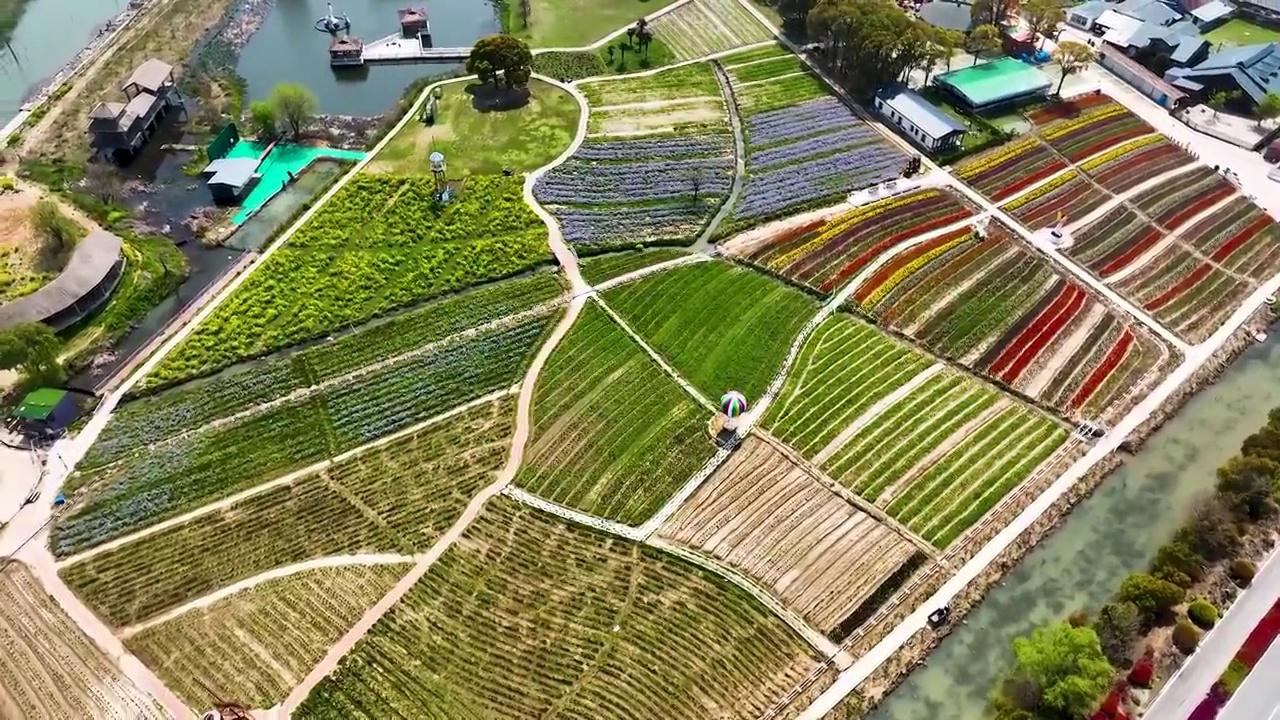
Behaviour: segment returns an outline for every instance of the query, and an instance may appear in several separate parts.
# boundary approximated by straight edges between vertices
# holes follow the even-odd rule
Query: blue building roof
[[[1112,6],[1104,0],[1089,0],[1089,1],[1077,6],[1072,7],[1067,10],[1068,13],[1081,16],[1091,20],[1096,20],[1100,15]]]
[[[929,102],[917,93],[904,87],[895,85],[882,88],[877,92],[877,96],[887,106],[918,127],[931,138],[941,138],[953,132],[963,132],[967,130],[964,125]]]
[[[1207,78],[1229,76],[1241,90],[1257,103],[1269,92],[1280,93],[1280,42],[1230,48],[1209,55],[1204,61],[1191,68],[1174,68],[1167,74],[1174,78],[1182,78],[1201,83]]]

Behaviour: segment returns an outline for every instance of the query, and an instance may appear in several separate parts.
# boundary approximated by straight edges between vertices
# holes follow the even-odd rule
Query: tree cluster
[[[1101,648],[1098,635],[1089,627],[1072,627],[1069,623],[1064,622],[1036,629],[1029,637],[1015,639],[1013,645],[1015,664],[1013,670],[1005,680],[995,699],[998,720],[1033,720],[1038,718],[1072,720],[1087,716],[1110,684],[1113,671]]]
[[[65,380],[65,371],[58,356],[60,343],[53,330],[42,323],[26,323],[0,332],[0,369],[17,371],[21,373],[24,382],[32,386],[57,384]]]
[[[498,34],[482,38],[475,43],[466,63],[467,72],[476,75],[482,83],[492,82],[497,87],[517,88],[527,86],[532,70],[533,57],[529,44],[508,34]]]
[[[274,87],[267,100],[251,102],[249,110],[251,133],[260,140],[274,140],[286,130],[296,139],[303,129],[314,117],[318,110],[318,102],[315,96],[305,85],[294,83],[284,83]]]
[[[902,79],[914,70],[923,70],[927,75],[950,58],[965,43],[964,34],[934,27],[904,13],[892,0],[817,0],[807,15],[807,32],[809,39],[820,45],[824,59],[831,71],[856,93],[870,93],[882,85]]]

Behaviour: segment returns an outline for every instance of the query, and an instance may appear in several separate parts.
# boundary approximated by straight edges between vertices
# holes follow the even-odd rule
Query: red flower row
[[[1027,115],[1028,119],[1035,124],[1040,125],[1060,119],[1078,116],[1082,111],[1107,104],[1113,102],[1112,98],[1104,94],[1098,93],[1079,96],[1045,108],[1039,109]]]
[[[1047,309],[1028,326],[1001,354],[992,365],[991,372],[1007,384],[1013,384],[1031,362],[1062,330],[1071,319],[1078,313],[1086,298],[1086,293],[1076,285],[1068,285]]]
[[[1076,151],[1071,152],[1068,158],[1077,163],[1111,147],[1149,133],[1151,129],[1144,124],[1137,127],[1126,130],[1102,139]],[[1088,125],[1087,129],[1097,129],[1097,125]],[[1128,116],[1117,116],[1122,119],[1128,119]]]
[[[1188,275],[1145,305],[1146,309],[1153,311],[1158,310],[1204,279],[1214,267],[1207,262],[1200,265]],[[1212,262],[1220,262],[1228,257],[1246,242],[1270,225],[1271,219],[1265,216],[1256,220],[1230,238],[1209,257]]]
[[[1159,241],[1163,235],[1158,229],[1153,229],[1137,241],[1131,244],[1126,250],[1099,269],[1099,275],[1105,277],[1121,269],[1136,259]]]
[[[1131,330],[1125,329],[1121,336],[1112,347],[1101,363],[1093,370],[1071,400],[1070,406],[1073,410],[1083,406],[1098,388],[1120,363],[1127,354],[1135,339]]]
[[[971,215],[971,211],[965,208],[928,222],[906,228],[877,243],[860,254],[852,261],[843,266],[836,274],[822,283],[818,289],[822,292],[829,292],[846,279],[856,273],[874,258],[901,242],[913,236],[924,234],[953,223]],[[948,237],[952,239],[968,232],[966,227]]]
[[[854,296],[857,302],[862,303],[881,285],[894,275],[897,271],[919,257],[947,243],[969,234],[969,228],[964,228],[953,232],[945,234],[915,246],[900,254],[892,261],[881,268],[859,287]]]
[[[1034,184],[1054,174],[1066,166],[1061,160],[1054,159],[1045,167],[1035,172],[1029,174],[1014,182],[999,189],[992,195],[992,199],[996,201],[1002,200],[1029,186]]]
[[[1189,206],[1181,209],[1166,221],[1161,222],[1166,228],[1173,230],[1229,195],[1235,192],[1234,188],[1225,184],[1214,189]]]
[[[1258,623],[1234,656],[1234,660],[1242,664],[1251,671],[1275,641],[1280,632],[1280,601],[1278,601]],[[1226,704],[1230,696],[1220,680],[1214,684],[1206,695],[1189,716],[1187,720],[1214,720]]]

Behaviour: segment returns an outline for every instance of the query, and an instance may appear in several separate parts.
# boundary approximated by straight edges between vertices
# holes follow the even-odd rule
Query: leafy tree
[[[1241,539],[1230,513],[1217,502],[1212,502],[1201,506],[1177,534],[1175,539],[1184,542],[1197,554],[1209,562],[1222,560],[1235,554],[1241,543]]]
[[[271,102],[263,101],[253,101],[249,107],[250,121],[250,128],[255,137],[266,140],[273,139],[277,136],[279,128],[279,117],[275,107]]]
[[[15,326],[0,333],[0,369],[18,370],[28,382],[38,385],[58,384],[65,378],[65,371],[58,357],[59,341],[51,328],[41,323],[28,323]]]
[[[1018,6],[1017,0],[976,0],[971,6],[971,14],[972,24],[976,26],[990,25],[1000,28],[1008,25],[1010,16]]]
[[[1184,541],[1174,540],[1162,546],[1157,552],[1151,566],[1153,575],[1159,576],[1162,571],[1173,571],[1186,577],[1191,583],[1198,582],[1204,578],[1205,570],[1203,559]]]
[[[932,28],[932,41],[944,54],[945,67],[949,71],[951,67],[951,61],[956,51],[964,47],[966,39],[964,33],[944,28]]]
[[[1065,622],[1037,629],[1028,637],[1016,639],[1013,644],[1016,665],[1010,677],[1019,678],[1017,684],[1025,688],[1025,683],[1033,683],[1038,693],[1038,700],[1033,717],[1078,718],[1088,714],[1109,686],[1112,669],[1101,649],[1098,636],[1090,628],[1074,628]],[[1030,695],[1011,698],[1002,693],[996,700],[1003,717],[1020,717],[1009,710],[1027,710],[1016,703],[1025,701]]]
[[[974,55],[975,67],[981,55],[993,53],[999,51],[1001,47],[1001,36],[1000,31],[996,26],[989,24],[983,24],[975,28],[968,36],[965,46],[968,51]]]
[[[1044,38],[1054,35],[1066,19],[1064,10],[1057,0],[1030,0],[1020,7],[1020,12],[1032,33],[1032,40],[1037,36]]]
[[[782,19],[784,28],[795,30],[804,27],[809,14],[815,3],[814,0],[778,0],[776,8]]]
[[[929,45],[932,29],[917,19],[908,16],[891,0],[818,0],[808,15],[808,37],[821,46],[823,58],[833,72],[858,92],[867,93],[902,76],[909,68],[920,67]]]
[[[1140,630],[1140,621],[1138,608],[1132,602],[1114,602],[1103,605],[1093,626],[1098,637],[1102,651],[1113,665],[1122,665],[1128,661],[1130,649]]]
[[[521,40],[510,35],[500,34],[482,38],[475,43],[467,61],[466,68],[468,72],[476,75],[483,82],[492,82],[498,87],[503,80],[508,88],[521,87],[527,85],[531,72],[533,56],[528,44]]]
[[[1248,437],[1242,444],[1241,452],[1243,455],[1261,457],[1280,462],[1280,411],[1280,407],[1270,411],[1267,425]]]
[[[1259,126],[1266,121],[1280,117],[1280,94],[1273,92],[1268,92],[1256,105],[1254,109],[1254,114]]]
[[[1214,112],[1215,117],[1229,105],[1233,103],[1242,97],[1240,91],[1236,90],[1218,90],[1210,93],[1208,97],[1207,103]]]
[[[1121,601],[1133,603],[1141,614],[1149,620],[1154,619],[1184,600],[1184,590],[1176,585],[1144,573],[1134,573],[1127,577],[1121,584],[1118,597]]]
[[[1235,456],[1217,470],[1218,483],[1216,487],[1219,502],[1238,521],[1256,522],[1275,516],[1278,510],[1274,497],[1277,479],[1280,475],[1280,464],[1265,458],[1241,456]]]
[[[314,117],[318,109],[318,102],[315,96],[305,85],[294,83],[285,83],[276,86],[272,91],[268,101],[273,108],[278,120],[289,128],[294,138],[299,136],[303,127]]]
[[[35,203],[30,212],[30,220],[36,233],[49,247],[54,253],[60,255],[72,249],[82,236],[83,230],[76,222],[65,215],[56,202],[48,198],[42,198]]]
[[[1088,66],[1095,58],[1095,53],[1092,47],[1076,41],[1066,40],[1058,44],[1052,55],[1052,59],[1058,63],[1062,74],[1055,94],[1060,95],[1062,87],[1067,76],[1074,74]]]

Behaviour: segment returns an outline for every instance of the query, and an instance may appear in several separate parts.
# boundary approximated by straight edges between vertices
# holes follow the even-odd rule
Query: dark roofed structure
[[[0,305],[0,329],[32,322],[42,322],[57,330],[62,330],[80,320],[99,306],[113,291],[123,271],[124,261],[122,240],[114,234],[98,229],[79,242],[63,271],[48,284],[31,294]]]
[[[125,103],[105,101],[100,103],[90,112],[88,131],[92,136],[92,146],[102,156],[119,164],[126,164],[138,153],[172,106],[182,106],[182,99],[172,74],[173,67],[157,59],[149,59],[136,68],[121,89],[126,99]]]
[[[133,72],[122,88],[126,96],[130,96],[131,92],[143,91],[159,96],[161,88],[174,83],[172,66],[155,58],[147,60]]]
[[[1280,42],[1230,48],[1211,54],[1203,61],[1193,67],[1174,68],[1168,71],[1165,77],[1176,86],[1197,93],[1207,93],[1217,90],[1240,90],[1247,101],[1257,103],[1269,92],[1280,93]]]

